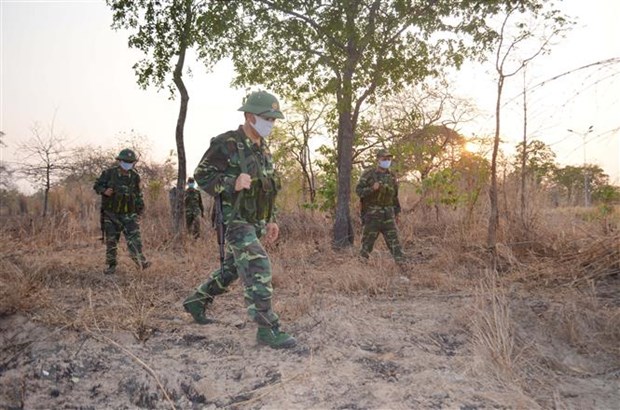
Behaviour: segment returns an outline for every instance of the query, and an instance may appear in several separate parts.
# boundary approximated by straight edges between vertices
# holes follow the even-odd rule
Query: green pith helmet
[[[271,94],[264,91],[258,91],[250,94],[244,99],[243,104],[237,111],[248,112],[268,118],[284,119],[284,116],[280,110],[279,103],[276,97]]]
[[[386,149],[379,149],[376,154],[376,158],[385,157],[393,157],[393,155]]]
[[[137,161],[137,159],[136,155],[134,151],[130,149],[122,149],[116,158],[118,160],[120,160],[126,162],[132,163]]]

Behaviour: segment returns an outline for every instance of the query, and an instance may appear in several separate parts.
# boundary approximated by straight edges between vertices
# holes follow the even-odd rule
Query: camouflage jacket
[[[103,171],[99,178],[96,181],[93,188],[97,194],[102,195],[102,203],[101,201],[102,210],[120,214],[142,213],[144,209],[144,203],[140,185],[140,175],[133,169],[126,172],[119,167],[121,166],[116,166]],[[113,188],[113,194],[109,197],[102,194],[108,188]]]
[[[388,170],[382,172],[375,168],[369,168],[363,172],[356,187],[356,192],[361,200],[361,212],[363,216],[369,210],[381,208],[392,207],[395,214],[399,214],[401,209],[398,197],[398,184],[394,175]],[[375,182],[379,182],[380,186],[375,192],[372,188]]]
[[[203,213],[204,211],[201,194],[199,190],[192,188],[188,188],[185,192],[185,212],[188,214],[199,215]]]
[[[262,137],[259,145],[255,144],[246,136],[241,127],[236,130],[224,133],[212,139],[209,147],[201,160],[194,173],[194,178],[200,187],[212,196],[222,195],[222,200],[224,219],[228,223],[234,220],[253,224],[269,222],[275,222],[275,199],[280,186],[279,180],[274,170],[273,160],[265,141]],[[237,178],[242,172],[251,175],[252,181],[250,190],[235,191],[235,183]]]

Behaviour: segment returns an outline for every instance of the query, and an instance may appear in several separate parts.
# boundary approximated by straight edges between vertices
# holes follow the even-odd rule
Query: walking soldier
[[[378,235],[382,234],[390,252],[398,264],[404,263],[404,256],[399,242],[397,229],[395,221],[401,209],[398,197],[398,186],[395,176],[390,170],[392,156],[386,149],[380,149],[376,155],[377,165],[364,171],[356,187],[356,193],[361,199],[361,214],[363,226],[362,242],[360,256],[367,259],[372,251]]]
[[[131,257],[139,269],[146,269],[150,264],[146,259],[142,251],[142,244],[139,223],[139,217],[144,210],[144,203],[140,187],[140,176],[133,168],[137,160],[136,155],[131,149],[123,149],[116,158],[120,162],[117,166],[104,170],[101,175],[96,181],[93,188],[97,194],[101,195],[101,208],[103,228],[106,247],[106,261],[107,267],[103,273],[108,274],[115,274],[117,263],[117,251],[121,233],[124,234]]]
[[[244,296],[249,316],[258,324],[257,341],[273,348],[287,348],[295,346],[297,340],[280,330],[279,316],[272,310],[272,268],[267,254],[259,239],[263,237],[267,243],[277,240],[279,230],[275,217],[275,199],[279,186],[265,138],[269,135],[275,120],[284,118],[276,98],[267,92],[260,91],[248,95],[239,111],[244,112],[245,123],[236,130],[227,132],[214,138],[194,173],[194,177],[201,188],[221,202],[222,217],[225,222],[226,249],[221,268],[212,272],[209,279],[195,290],[184,302],[184,307],[198,323],[205,324],[211,321],[204,315],[204,308],[213,302],[214,297],[225,292],[232,282],[241,277],[244,288]]]

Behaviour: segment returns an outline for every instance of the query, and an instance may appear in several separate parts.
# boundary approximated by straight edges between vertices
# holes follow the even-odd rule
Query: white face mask
[[[379,162],[379,166],[384,169],[386,169],[390,168],[391,164],[391,160],[380,160]]]
[[[121,160],[120,163],[121,168],[127,171],[133,168],[134,164],[135,163],[129,163]]]
[[[195,190],[196,186],[196,183],[190,183],[189,186],[189,188],[194,188]]]
[[[270,134],[275,121],[269,121],[264,119],[257,115],[254,115],[256,121],[254,124],[250,123],[251,125],[257,132],[261,137],[265,138]]]

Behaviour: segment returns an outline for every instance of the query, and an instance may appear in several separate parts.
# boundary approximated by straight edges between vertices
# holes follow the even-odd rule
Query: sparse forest
[[[143,27],[129,42],[148,56],[135,67],[139,83],[180,92],[181,108],[174,136],[178,150],[164,161],[153,161],[147,137],[132,132],[118,136],[111,149],[70,143],[50,126],[37,125],[19,148],[24,154],[21,164],[0,164],[0,407],[12,409],[74,408],[281,409],[614,409],[620,401],[620,192],[598,164],[562,165],[552,146],[526,134],[512,156],[500,150],[501,85],[547,47],[549,38],[516,21],[516,31],[507,30],[511,18],[525,16],[531,21],[546,21],[550,33],[559,34],[571,24],[542,1],[440,1],[428,2],[354,0],[321,1],[135,2],[108,0],[117,27]],[[217,240],[208,215],[201,220],[203,236],[197,240],[183,231],[180,204],[170,196],[171,188],[183,189],[186,176],[182,128],[188,101],[181,74],[186,47],[195,47],[207,68],[224,55],[234,60],[238,74],[236,85],[269,87],[282,95],[286,121],[279,122],[268,141],[283,185],[277,199],[280,239],[268,248],[274,271],[275,306],[300,345],[287,352],[255,346],[254,329],[244,310],[241,283],[209,307],[216,323],[199,327],[181,307],[184,296],[219,266]],[[140,220],[145,253],[153,265],[146,271],[136,271],[125,248],[119,249],[119,272],[105,277],[99,201],[92,184],[123,147],[136,151],[146,209]],[[380,147],[391,150],[400,187],[399,235],[408,263],[403,267],[394,263],[384,243],[379,243],[368,261],[358,259],[361,228],[359,200],[351,190],[365,168],[376,166],[374,154]],[[466,59],[484,60],[498,71],[496,134],[485,136],[464,134],[463,125],[478,116],[475,105],[452,94],[442,70],[459,65]],[[29,196],[17,189],[17,177],[36,183],[37,191]],[[515,56],[525,38],[537,41],[533,54]],[[258,37],[274,39],[268,44],[247,41]],[[205,210],[212,208],[212,199],[203,194]],[[160,36],[150,44],[148,32]]]

